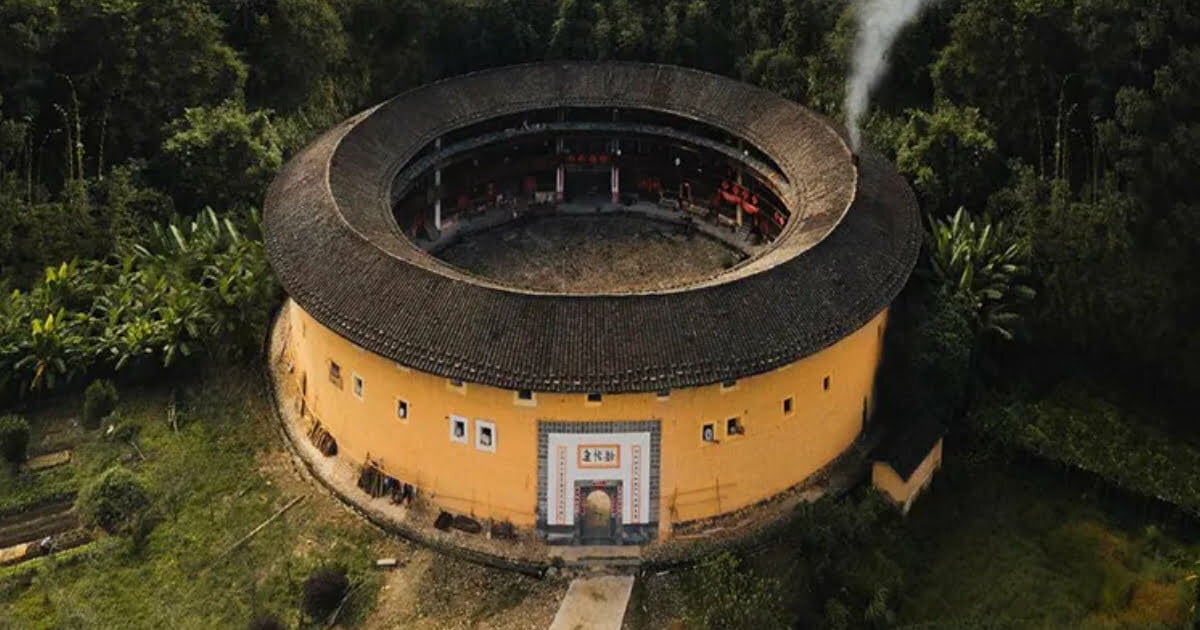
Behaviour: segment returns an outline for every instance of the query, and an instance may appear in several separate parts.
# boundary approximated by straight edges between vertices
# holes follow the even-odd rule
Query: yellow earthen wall
[[[930,452],[906,482],[888,463],[878,461],[873,463],[872,472],[872,482],[874,486],[902,506],[903,511],[907,512],[918,495],[930,482],[934,473],[941,466],[943,441],[939,439]]]
[[[338,440],[339,455],[360,463],[368,456],[381,461],[387,473],[417,486],[422,495],[447,510],[483,518],[509,519],[520,526],[535,523],[537,503],[537,420],[575,422],[661,420],[660,535],[667,535],[670,523],[709,517],[750,505],[796,485],[846,450],[861,432],[864,400],[870,400],[887,314],[885,310],[859,330],[823,351],[777,370],[739,380],[731,389],[718,385],[672,390],[665,401],[653,394],[605,394],[601,403],[588,403],[584,394],[535,393],[534,406],[517,400],[516,392],[468,382],[461,388],[452,387],[446,379],[410,369],[362,349],[330,331],[289,300],[290,338],[286,352],[295,363],[294,378],[307,378],[307,407]],[[473,437],[477,418],[496,423],[496,453],[476,450]],[[469,444],[450,441],[449,414],[471,418]],[[726,436],[726,418],[738,416],[746,434]],[[704,423],[715,423],[719,444],[705,443],[701,438]],[[337,389],[328,377],[331,358],[341,366],[342,386]],[[397,419],[396,398],[409,402],[409,419]],[[361,401],[353,392],[353,374],[363,376],[365,387]],[[782,401],[792,396],[794,410],[785,416]]]

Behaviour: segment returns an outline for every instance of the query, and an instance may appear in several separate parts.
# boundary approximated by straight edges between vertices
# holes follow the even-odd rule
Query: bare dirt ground
[[[561,580],[540,580],[509,572],[487,568],[451,558],[376,530],[378,534],[371,543],[370,554],[372,558],[396,558],[400,564],[399,568],[378,570],[381,581],[373,610],[364,622],[356,627],[372,630],[410,629],[423,630],[485,629],[490,630],[543,630],[549,626],[568,584]],[[258,471],[288,497],[306,493],[305,515],[335,526],[363,526],[363,521],[310,477],[304,467],[293,460],[289,452],[281,442],[260,455]],[[317,540],[296,540],[300,554],[305,546],[320,544]]]
[[[531,290],[575,293],[655,290],[678,286],[710,277],[737,263],[742,256],[719,241],[676,225],[628,215],[554,215],[509,225],[472,235],[440,252],[438,256],[446,262],[481,276]]]
[[[388,574],[380,591],[376,609],[363,627],[380,630],[398,628],[421,630],[485,629],[490,630],[542,630],[549,627],[567,587],[566,581],[540,580],[450,559],[424,548],[411,548],[404,567]]]

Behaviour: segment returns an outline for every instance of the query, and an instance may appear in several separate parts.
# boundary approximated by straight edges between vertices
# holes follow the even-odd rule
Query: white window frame
[[[475,424],[475,446],[477,450],[491,453],[495,453],[498,440],[498,436],[496,426],[494,422],[480,419],[476,419]],[[490,430],[491,434],[491,441],[490,445],[483,445],[482,440],[484,430]]]
[[[449,436],[452,443],[467,445],[470,439],[470,422],[467,417],[451,414],[449,417]],[[457,423],[461,423],[463,427],[463,433],[461,437],[456,436],[454,430]]]

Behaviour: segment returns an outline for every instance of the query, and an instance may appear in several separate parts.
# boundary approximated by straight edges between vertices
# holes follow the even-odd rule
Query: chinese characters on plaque
[[[577,452],[577,463],[580,468],[620,468],[620,445],[579,445]]]

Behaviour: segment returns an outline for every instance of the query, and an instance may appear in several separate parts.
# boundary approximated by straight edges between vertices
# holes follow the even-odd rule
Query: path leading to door
[[[551,625],[549,630],[620,630],[634,583],[634,576],[600,576],[577,578],[572,582]]]

